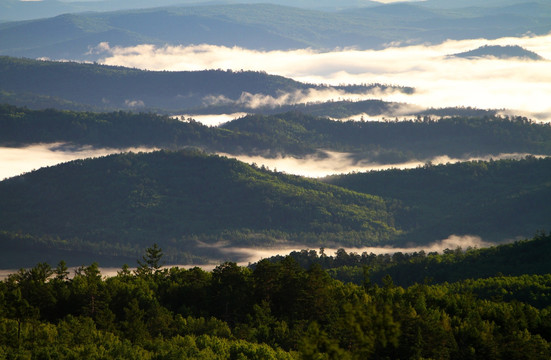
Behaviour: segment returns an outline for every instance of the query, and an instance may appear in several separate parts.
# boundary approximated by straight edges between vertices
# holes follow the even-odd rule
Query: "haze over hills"
[[[362,49],[384,47],[391,43],[439,43],[447,39],[463,39],[484,37],[489,39],[508,36],[521,36],[529,32],[533,34],[547,34],[551,29],[547,19],[551,12],[551,5],[547,3],[521,3],[514,6],[497,5],[493,8],[469,8],[441,10],[424,6],[421,2],[371,6],[359,9],[331,12],[267,4],[243,4],[175,7],[96,13],[65,14],[54,17],[21,22],[11,22],[0,24],[0,54],[35,58],[46,57],[53,59],[97,60],[102,57],[102,53],[94,50],[101,43],[108,43],[112,46],[133,46],[141,44],[166,45],[187,45],[208,43],[212,45],[237,46],[253,49],[283,49],[310,48],[330,50],[336,48],[354,47]]]
[[[371,93],[396,92],[413,93],[413,88],[378,84],[330,86],[301,83],[285,77],[271,75],[261,72],[243,71],[239,72],[216,70],[171,72],[161,71],[146,71],[129,68],[67,62],[41,61],[0,56],[0,99],[9,103],[37,108],[54,107],[64,109],[96,110],[123,109],[127,110],[172,112],[181,113],[205,113],[251,111],[270,111],[281,106],[304,102],[316,97],[316,93],[329,93],[337,96],[352,95],[365,96]],[[369,111],[370,105],[366,103],[356,111],[360,112]],[[384,107],[390,109],[392,105],[388,104],[375,110],[379,113],[384,112]]]
[[[153,8],[171,6],[186,6],[213,5],[253,3],[266,3],[263,1],[246,0],[244,1],[220,0],[157,0],[153,2],[146,0],[116,0],[104,1],[100,0],[82,1],[71,1],[45,0],[32,2],[17,0],[4,0],[0,5],[1,14],[0,21],[8,21],[27,20],[39,18],[52,17],[66,13],[110,11],[123,10]],[[322,10],[333,11],[345,8],[374,6],[382,4],[380,2],[365,0],[347,0],[336,2],[329,0],[281,0],[277,2],[281,5]]]
[[[551,3],[547,0],[435,0],[381,3],[368,0],[283,0],[271,5],[261,0],[33,0],[0,0],[0,101],[0,244],[0,358],[178,359],[182,358],[229,359],[549,359],[551,355],[551,234],[547,234],[551,209],[551,60],[551,40]],[[40,61],[15,56],[71,60],[66,62]]]

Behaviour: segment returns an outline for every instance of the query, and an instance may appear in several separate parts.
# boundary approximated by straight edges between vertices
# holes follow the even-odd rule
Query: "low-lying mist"
[[[355,159],[352,154],[329,151],[323,151],[324,156],[306,156],[302,158],[283,156],[268,158],[260,156],[235,155],[220,153],[219,155],[235,158],[246,163],[254,164],[290,174],[318,178],[330,175],[379,170],[416,168],[430,162],[435,165],[464,161],[479,160],[520,159],[530,155],[522,153],[502,154],[491,156],[464,158],[451,158],[447,156],[440,156],[422,160],[402,163],[385,164]],[[68,147],[61,144],[39,144],[20,148],[0,147],[0,180],[26,173],[42,167],[54,165],[72,160],[97,157],[124,152],[147,152],[157,150],[153,148],[133,148],[123,149],[80,147]]]
[[[417,90],[412,95],[397,92],[374,94],[357,94],[356,99],[364,99],[369,96],[388,101],[413,104],[428,108],[467,106],[485,109],[501,109],[542,121],[551,120],[551,104],[548,100],[551,89],[551,35],[502,38],[494,40],[481,39],[450,41],[435,45],[400,46],[403,44],[392,44],[384,50],[366,50],[346,49],[323,52],[306,49],[287,51],[259,51],[240,48],[209,45],[158,47],[146,44],[132,47],[112,47],[103,42],[98,48],[105,56],[99,61],[105,64],[126,66],[152,70],[189,70],[222,69],[263,71],[311,83],[338,84],[379,83],[413,87]],[[534,61],[519,59],[480,58],[476,59],[450,58],[449,55],[474,49],[484,45],[519,45],[544,57],[548,61]],[[294,94],[283,94],[276,99],[249,98],[252,107],[263,101],[281,102],[298,100]],[[327,97],[320,94],[310,94],[307,101],[322,101]]]
[[[465,250],[468,248],[480,248],[493,246],[497,244],[483,241],[479,236],[469,235],[450,235],[448,238],[425,245],[419,246],[393,247],[374,247],[352,248],[342,247],[349,253],[354,253],[361,254],[365,252],[369,254],[373,253],[377,255],[382,254],[393,254],[398,252],[407,253],[411,253],[423,251],[427,253],[432,252],[442,253],[446,249],[454,250],[458,248]],[[268,248],[259,249],[231,247],[219,249],[230,259],[237,262],[242,266],[257,262],[263,259],[279,255],[284,256],[294,251],[308,250],[312,247],[304,246],[294,246],[290,247]],[[335,255],[339,248],[324,248],[324,253],[329,256]],[[319,249],[312,249],[317,251],[319,256]]]
[[[62,144],[57,143],[55,144],[40,144],[29,146],[16,148],[12,147],[0,147],[0,180],[1,180],[35,170],[42,167],[50,166],[69,161],[78,159],[98,157],[127,151],[137,152],[142,151],[142,152],[156,150],[151,148],[140,148],[116,149],[104,148],[82,147],[68,147]]]
[[[350,153],[342,153],[330,151],[324,151],[325,157],[312,156],[308,156],[301,158],[289,157],[291,156],[270,158],[258,156],[220,154],[228,157],[232,157],[244,162],[251,164],[263,165],[270,169],[291,174],[315,178],[323,177],[336,174],[344,174],[354,172],[361,172],[394,169],[407,169],[416,168],[424,165],[429,162],[434,165],[453,163],[467,161],[482,160],[487,161],[491,160],[510,159],[521,159],[529,155],[524,153],[515,153],[483,156],[479,157],[459,158],[452,158],[448,156],[439,156],[416,161],[388,164],[378,163],[355,159]]]

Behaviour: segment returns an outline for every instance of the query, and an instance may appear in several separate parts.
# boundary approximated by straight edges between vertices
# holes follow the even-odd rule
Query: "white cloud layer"
[[[123,150],[119,149],[110,149],[106,148],[100,149],[96,149],[89,147],[82,147],[75,149],[64,149],[62,144],[39,144],[26,147],[18,148],[0,147],[0,180],[18,175],[35,170],[42,167],[51,166],[61,163],[77,159],[104,156],[109,154],[122,152]],[[154,151],[154,149],[130,148],[123,151]]]
[[[359,172],[374,171],[392,169],[409,169],[422,166],[430,161],[434,165],[453,163],[464,161],[481,160],[488,161],[491,159],[497,160],[502,159],[520,159],[525,157],[530,154],[524,154],[514,153],[491,156],[464,158],[451,158],[448,156],[439,156],[419,161],[391,164],[384,164],[360,160],[360,161],[355,160],[350,154],[330,151],[325,151],[325,157],[321,158],[313,156],[307,156],[303,158],[288,157],[281,157],[267,158],[260,156],[255,156],[220,154],[228,157],[232,157],[250,164],[254,163],[259,166],[264,165],[270,169],[284,172],[290,174],[298,175],[316,178],[336,174],[344,174],[352,172]]]
[[[418,91],[413,95],[394,93],[377,95],[384,100],[412,103],[426,107],[468,106],[481,108],[506,109],[541,120],[551,120],[551,61],[502,60],[489,58],[473,60],[461,59],[446,59],[447,55],[474,49],[483,45],[518,45],[535,52],[547,59],[551,60],[551,35],[490,40],[482,39],[454,41],[450,40],[438,45],[422,45],[399,47],[390,47],[383,50],[361,50],[349,49],[327,52],[319,52],[309,49],[286,51],[259,51],[240,48],[209,45],[156,47],[152,45],[141,45],[133,47],[111,47],[104,42],[96,49],[104,54],[101,64],[118,65],[154,70],[188,70],[221,69],[264,71],[306,82],[334,84],[357,83],[381,83],[415,87]]]

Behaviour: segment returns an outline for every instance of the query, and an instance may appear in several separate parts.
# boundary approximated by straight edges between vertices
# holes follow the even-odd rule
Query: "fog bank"
[[[398,252],[407,253],[411,253],[423,251],[427,253],[432,252],[442,253],[446,249],[454,250],[458,248],[465,250],[470,247],[477,248],[489,247],[496,244],[483,241],[480,237],[472,235],[451,235],[447,238],[427,245],[419,246],[399,247],[371,247],[355,248],[339,247],[344,249],[349,253],[354,253],[361,254],[365,252],[369,254],[373,253],[377,255],[382,254],[393,254]],[[316,250],[319,256],[319,248],[312,249],[311,247],[298,245],[291,247],[269,248],[260,249],[250,248],[229,248],[221,249],[222,252],[234,258],[239,258],[238,264],[242,266],[257,262],[263,259],[279,255],[285,256],[294,251],[309,250]],[[330,248],[324,247],[324,253],[329,256],[335,256],[338,248]]]
[[[424,165],[429,162],[435,165],[468,161],[480,160],[484,161],[506,159],[521,159],[529,155],[525,153],[514,153],[464,158],[452,158],[446,155],[415,161],[391,164],[385,164],[354,159],[349,153],[342,153],[330,151],[324,151],[326,157],[322,158],[314,156],[307,156],[303,158],[285,157],[266,158],[259,156],[220,154],[225,156],[235,158],[241,161],[251,164],[255,163],[259,166],[263,165],[271,169],[291,174],[305,176],[314,178],[323,177],[336,174],[344,174],[354,172],[362,172],[395,169],[407,169],[416,168]]]
[[[264,71],[306,82],[331,84],[360,83],[380,83],[414,87],[418,90],[411,95],[394,92],[377,94],[377,98],[388,101],[411,103],[429,108],[468,106],[486,109],[510,109],[514,113],[528,116],[542,121],[551,119],[551,104],[548,100],[551,93],[551,61],[532,61],[517,59],[504,60],[492,58],[466,59],[460,58],[448,58],[448,55],[471,50],[484,45],[518,45],[535,52],[547,59],[551,59],[551,35],[488,40],[484,39],[449,41],[436,45],[401,46],[394,44],[383,50],[362,50],[348,49],[323,52],[306,49],[287,51],[259,51],[235,47],[216,46],[205,44],[193,46],[170,46],[158,47],[146,44],[132,47],[111,47],[104,42],[97,48],[105,56],[99,61],[104,64],[126,66],[152,70],[189,70],[222,69]],[[291,93],[284,97],[279,101],[296,101]]]
[[[144,148],[135,148],[119,149],[103,148],[99,149],[90,147],[74,147],[68,148],[61,144],[58,143],[54,144],[39,144],[19,148],[5,147],[0,147],[0,180],[18,175],[38,169],[42,167],[50,166],[69,161],[78,159],[98,157],[127,151],[138,152],[152,151],[156,149]]]

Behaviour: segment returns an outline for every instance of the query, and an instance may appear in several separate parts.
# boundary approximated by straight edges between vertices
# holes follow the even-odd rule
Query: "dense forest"
[[[388,274],[379,285],[371,281],[367,272],[362,285],[347,284],[333,279],[317,264],[305,269],[290,256],[275,262],[262,260],[253,269],[240,267],[230,262],[221,264],[210,273],[200,269],[162,268],[163,250],[155,244],[146,251],[134,272],[124,265],[115,277],[102,278],[97,263],[80,267],[71,275],[62,260],[54,269],[48,263],[40,263],[29,269],[23,269],[0,282],[0,356],[7,358],[171,359],[178,358],[211,359],[426,359],[548,359],[551,355],[551,316],[549,298],[551,279],[549,275],[501,276],[432,285],[419,283],[405,288],[395,284]],[[550,241],[550,237],[542,234],[540,240]]]
[[[184,150],[176,152],[162,151],[135,154],[131,153],[113,155],[95,159],[79,160],[39,170],[0,182],[0,229],[4,231],[3,242],[6,247],[19,252],[18,261],[24,261],[24,250],[31,244],[45,248],[92,252],[97,255],[118,256],[136,256],[153,238],[165,248],[173,263],[189,262],[188,251],[196,255],[208,254],[210,258],[220,259],[222,255],[218,253],[221,243],[233,246],[270,246],[297,242],[316,245],[338,243],[358,246],[390,241],[401,233],[395,227],[392,212],[381,198],[354,192],[313,180],[270,171],[224,157],[212,156],[193,150]],[[2,261],[9,262],[15,258],[9,256]],[[31,235],[26,237],[17,234]]]
[[[416,242],[433,241],[446,238],[451,234],[468,234],[480,236],[486,240],[499,241],[529,236],[538,230],[549,231],[548,215],[551,209],[547,199],[551,199],[551,159],[545,158],[528,157],[523,160],[475,161],[442,165],[427,165],[414,169],[381,171],[332,176],[323,180],[356,191],[363,192],[398,201],[405,212],[396,215],[397,226],[410,229],[409,240]]]
[[[438,67],[488,56],[501,59],[544,61],[541,55],[518,46],[490,46],[424,60],[424,51],[463,46],[459,41],[517,37],[519,43],[534,45],[551,31],[551,5],[548,0],[462,0],[431,0],[385,4],[369,0],[283,0],[279,3],[188,0],[39,1],[0,0],[0,147],[5,150],[48,147],[52,153],[88,149],[121,153],[45,167],[0,181],[0,360],[106,359],[264,359],[345,360],[502,359],[551,360],[551,237],[549,222],[551,202],[551,123],[539,123],[522,116],[503,116],[511,110],[463,107],[423,108],[412,104],[382,101],[389,98],[412,99],[416,90],[427,99],[423,85],[431,76],[409,77]],[[330,85],[306,83],[260,71],[217,69],[202,64],[205,56],[220,51],[232,52],[223,66],[235,67],[232,55],[249,51],[266,57],[272,49],[298,55],[305,70],[300,76],[337,81],[342,74],[360,79],[400,79],[421,88],[374,83]],[[334,175],[315,180],[239,161],[231,156],[321,164],[337,161],[363,168],[380,166],[419,167]],[[153,71],[102,65],[121,52],[138,56],[133,66],[146,66],[145,49],[161,68],[170,68],[164,61],[181,51],[180,61],[213,68],[199,71]],[[208,127],[193,119],[194,115],[247,114],[218,126]],[[420,51],[379,62],[363,55],[382,49]],[[478,68],[472,75],[491,93],[490,78]],[[428,84],[430,91],[459,82],[438,76],[438,84]],[[342,64],[334,53],[351,50]],[[522,88],[522,76],[510,88]],[[393,60],[408,60],[406,68]],[[443,101],[468,102],[459,97]]]
[[[38,170],[0,182],[0,235],[6,251],[2,254],[5,264],[34,261],[23,251],[31,246],[52,257],[61,256],[59,251],[93,254],[120,266],[121,262],[140,253],[153,239],[167,250],[167,259],[173,263],[205,263],[207,259],[219,261],[227,258],[222,251],[227,247],[247,247],[297,245],[312,247],[357,247],[379,245],[403,246],[408,243],[427,244],[455,235],[477,235],[488,241],[529,237],[539,230],[547,231],[550,193],[550,159],[530,157],[522,160],[479,161],[435,166],[429,164],[413,170],[394,170],[337,176],[322,181],[290,175],[234,160],[189,149],[185,150],[118,154],[94,159],[78,160]]]
[[[296,111],[273,115],[250,115],[234,120],[219,127],[207,127],[193,120],[181,121],[167,117],[148,113],[111,112],[101,113],[52,110],[35,110],[7,105],[0,105],[0,144],[6,146],[22,146],[27,144],[61,142],[76,145],[92,145],[98,147],[126,148],[130,146],[142,146],[174,149],[189,146],[198,147],[211,152],[271,156],[300,156],[309,155],[324,156],[323,151],[347,152],[352,159],[390,164],[411,161],[424,161],[442,155],[459,158],[517,153],[525,153],[543,155],[551,154],[551,126],[532,122],[522,117],[501,117],[489,115],[452,117],[435,121],[428,115],[402,121],[371,122],[367,121],[333,121],[328,118],[308,115]],[[474,110],[464,108],[465,113]]]
[[[360,285],[364,284],[367,275],[372,282],[382,286],[385,276],[390,275],[396,285],[407,287],[419,283],[433,283],[456,282],[471,279],[503,276],[544,275],[551,273],[551,265],[547,255],[551,249],[550,237],[542,232],[531,239],[519,240],[511,243],[479,248],[446,248],[442,252],[421,250],[406,252],[399,251],[389,252],[393,249],[387,249],[386,253],[375,254],[365,251],[361,253],[339,249],[332,256],[323,247],[318,251],[312,249],[308,250],[292,251],[288,256],[292,258],[305,269],[317,264],[327,271],[332,277],[345,282],[352,282]],[[529,295],[533,297],[544,296],[539,301],[545,298],[545,293],[537,295],[538,289],[533,287],[531,295],[527,294],[523,301],[528,301]],[[267,259],[273,262],[282,261],[285,256],[279,255]],[[507,292],[500,295],[509,297],[515,290],[510,288]],[[495,288],[491,290],[498,293],[502,288]],[[520,296],[516,291],[514,296]],[[254,269],[255,264],[249,265]]]

